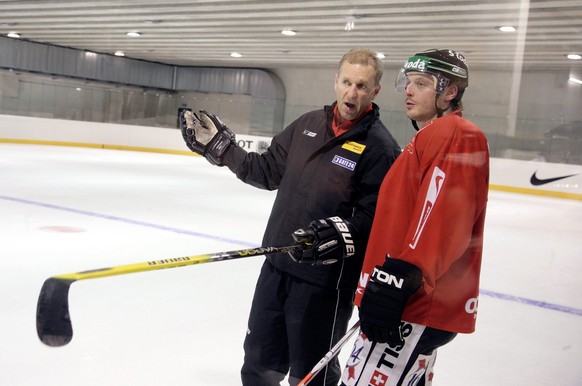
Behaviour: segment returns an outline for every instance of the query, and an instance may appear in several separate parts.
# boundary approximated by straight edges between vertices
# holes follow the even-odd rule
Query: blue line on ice
[[[94,212],[45,203],[0,195],[0,199],[31,205],[68,212],[119,222],[140,226],[147,227],[159,230],[177,233],[203,238],[216,240],[238,245],[245,245],[249,247],[258,247],[247,242],[198,232],[156,224],[115,216]]]
[[[0,199],[31,205],[74,213],[113,221],[126,223],[134,225],[147,227],[159,230],[166,231],[193,236],[203,238],[216,240],[238,245],[247,245],[250,247],[259,247],[243,241],[197,232],[156,224],[109,215],[51,204],[0,195]],[[575,308],[516,296],[483,289],[480,289],[480,295],[511,301],[540,308],[582,316],[582,309]]]

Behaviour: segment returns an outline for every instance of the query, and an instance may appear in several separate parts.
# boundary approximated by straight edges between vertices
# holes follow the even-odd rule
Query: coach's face
[[[335,80],[334,88],[336,95],[338,110],[341,117],[346,120],[353,120],[359,118],[366,110],[369,105],[375,98],[381,89],[381,85],[375,83],[376,73],[373,66],[358,64],[353,64],[346,62],[341,67],[336,75]]]

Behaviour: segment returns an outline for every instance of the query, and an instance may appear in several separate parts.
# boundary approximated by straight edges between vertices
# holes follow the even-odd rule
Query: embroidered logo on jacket
[[[302,134],[313,138],[314,137],[318,134],[316,133],[308,130],[304,130]]]
[[[356,162],[353,161],[342,157],[337,155],[335,155],[332,161],[332,163],[340,166],[351,171],[355,171]]]
[[[364,150],[366,147],[366,145],[351,141],[346,141],[342,146],[342,148],[355,153],[358,154],[362,154]]]

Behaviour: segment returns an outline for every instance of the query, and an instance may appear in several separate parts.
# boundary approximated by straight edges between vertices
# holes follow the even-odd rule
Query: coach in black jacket
[[[235,136],[217,117],[200,110],[200,117],[186,109],[180,116],[182,133],[189,148],[205,157],[213,164],[226,166],[244,182],[262,189],[278,190],[263,240],[265,246],[300,244],[301,248],[290,254],[270,255],[264,264],[256,286],[244,347],[245,359],[241,373],[244,386],[278,386],[288,372],[290,385],[296,385],[322,357],[346,332],[353,308],[352,302],[373,217],[379,188],[385,174],[400,152],[400,147],[379,119],[379,108],[372,101],[380,90],[382,63],[371,50],[355,49],[347,53],[340,62],[334,85],[338,100],[330,106],[304,114],[274,137],[268,150],[262,154],[247,152],[236,145]],[[335,360],[310,383],[314,385],[338,385],[341,370]]]

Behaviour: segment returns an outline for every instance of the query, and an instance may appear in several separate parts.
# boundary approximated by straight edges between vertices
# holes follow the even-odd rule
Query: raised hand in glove
[[[225,153],[231,145],[236,145],[235,134],[229,129],[224,124],[218,117],[210,114],[203,110],[199,110],[200,117],[193,112],[190,108],[180,109],[179,116],[179,124],[182,135],[189,149],[198,154],[202,155],[211,163],[222,167]]]
[[[309,263],[313,265],[327,264],[331,264],[341,259],[353,256],[356,251],[355,241],[357,236],[355,228],[347,221],[339,217],[330,217],[330,218],[313,221],[305,228],[301,228],[293,232],[293,239],[302,246],[289,253],[294,261],[301,263]]]
[[[375,267],[368,282],[360,305],[359,314],[362,331],[369,340],[381,343],[388,343],[392,346],[397,346],[405,344],[400,327],[402,315],[408,300],[418,289],[422,282],[422,271],[414,265],[404,261],[388,257],[383,265]]]

